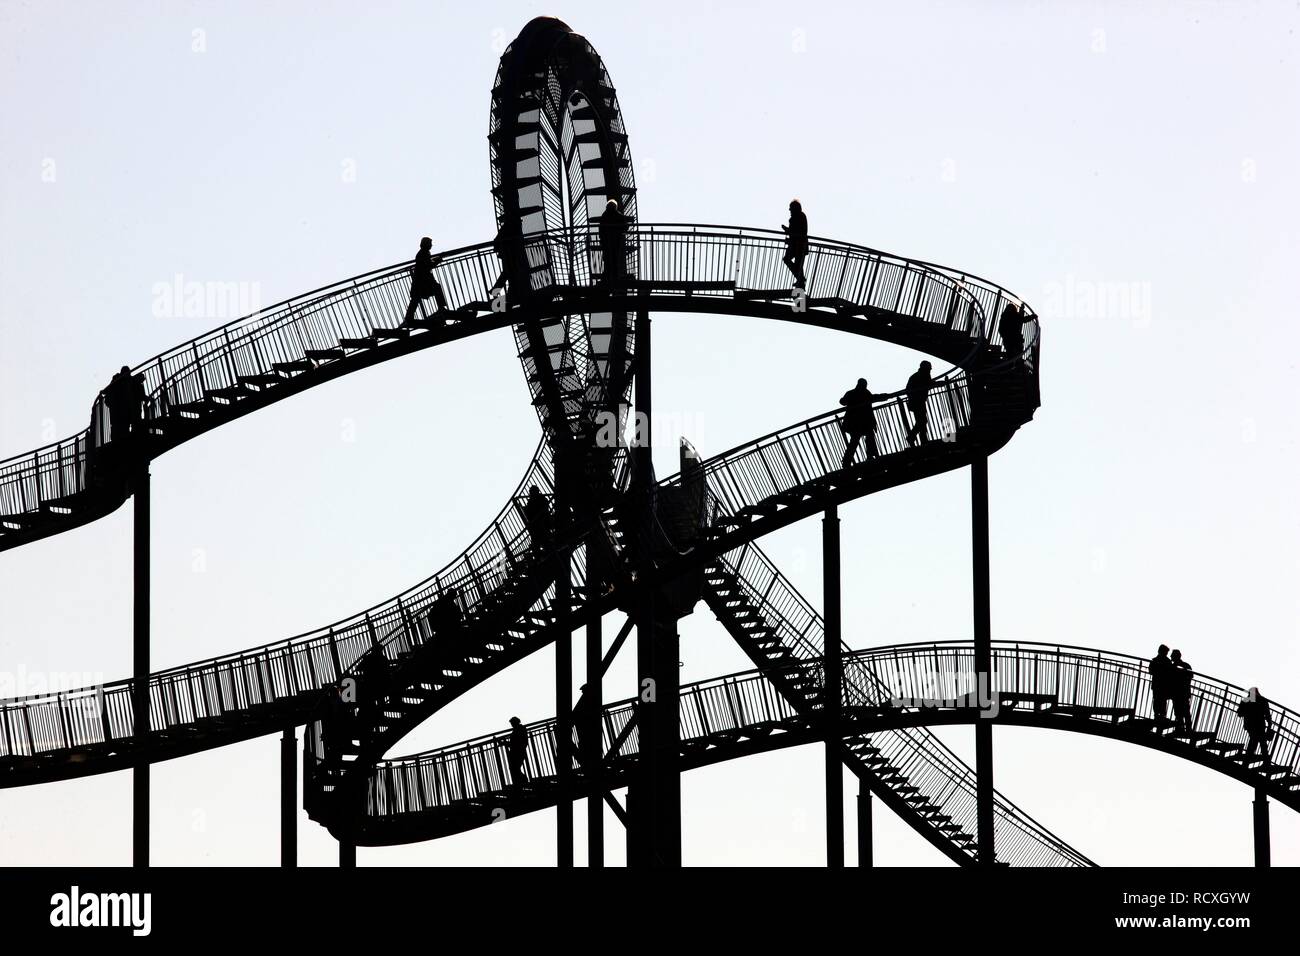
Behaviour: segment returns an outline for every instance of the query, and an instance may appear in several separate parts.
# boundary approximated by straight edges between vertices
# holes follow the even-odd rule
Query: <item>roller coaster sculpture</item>
[[[1297,713],[1275,705],[1271,761],[1250,755],[1236,707],[1243,689],[1199,674],[1193,683],[1191,732],[1181,733],[1153,713],[1145,661],[1092,648],[990,641],[977,589],[975,641],[851,649],[840,643],[837,583],[826,621],[757,545],[764,534],[820,512],[837,525],[836,506],[861,496],[970,465],[976,489],[988,461],[1039,406],[1039,322],[1027,310],[1022,341],[1002,342],[996,319],[1021,299],[972,274],[839,241],[810,240],[804,290],[790,288],[783,235],[766,230],[695,224],[640,224],[626,128],[608,72],[590,44],[557,19],[534,19],[503,54],[491,96],[490,159],[498,232],[495,241],[441,252],[436,269],[448,310],[407,318],[411,262],[357,275],[228,324],[134,367],[149,396],[135,437],[116,436],[102,395],[82,434],[0,463],[0,550],[87,524],[137,497],[137,676],[111,684],[0,701],[0,786],[14,787],[133,768],[146,832],[148,765],[267,734],[283,734],[292,793],[297,726],[304,725],[303,804],[340,842],[342,864],[355,863],[355,846],[421,841],[558,805],[562,863],[576,797],[608,802],[629,827],[629,863],[673,865],[680,861],[680,771],[750,754],[821,740],[831,760],[956,863],[1086,867],[1091,861],[991,788],[990,769],[968,767],[928,728],[948,723],[1027,725],[1102,735],[1169,752],[1236,778],[1266,798],[1300,811]],[[514,496],[464,552],[417,586],[348,618],[266,646],[149,674],[147,664],[148,461],[218,426],[363,367],[509,326],[544,434]],[[843,466],[842,409],[799,422],[704,460],[684,445],[681,474],[656,479],[647,448],[619,440],[631,408],[650,415],[650,313],[685,312],[783,320],[898,343],[951,364],[927,397],[936,439],[910,445],[904,396],[879,396],[874,407],[878,455]],[[572,713],[568,672],[557,672],[557,718],[527,726],[522,780],[514,780],[504,733],[402,758],[384,757],[418,723],[502,669],[552,642],[567,663],[572,631],[587,627],[589,705]],[[702,599],[753,662],[754,670],[678,688],[675,623]],[[604,704],[600,675],[635,625],[640,682],[636,698]],[[546,495],[553,520],[542,534],[518,506],[534,484]],[[613,198],[628,219],[618,245],[602,239],[596,215]],[[602,662],[600,620],[616,609],[629,618]],[[983,684],[998,706],[981,708],[974,691]],[[933,676],[951,678],[952,693],[935,695]],[[610,791],[629,786],[626,810]],[[147,831],[135,845],[147,861]]]

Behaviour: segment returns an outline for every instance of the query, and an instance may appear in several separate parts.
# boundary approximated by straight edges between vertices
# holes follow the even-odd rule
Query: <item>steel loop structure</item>
[[[678,775],[684,770],[783,747],[822,742],[837,773],[842,766],[949,859],[964,865],[1089,866],[1091,861],[992,788],[989,763],[965,764],[931,731],[930,726],[1013,724],[1102,735],[1184,757],[1236,779],[1292,809],[1300,809],[1297,714],[1277,706],[1271,760],[1250,752],[1236,708],[1242,689],[1198,674],[1193,684],[1190,730],[1153,713],[1146,662],[1101,650],[991,641],[978,604],[973,641],[854,649],[840,639],[838,582],[827,584],[824,618],[758,547],[760,536],[810,516],[823,515],[837,579],[839,503],[967,466],[974,476],[1038,409],[1041,329],[1032,309],[1001,286],[960,270],[831,239],[809,240],[804,287],[790,287],[783,234],[723,225],[640,223],[627,131],[609,73],[590,44],[555,18],[537,18],[506,49],[492,90],[489,153],[497,234],[491,241],[439,253],[434,270],[447,308],[410,311],[412,262],[362,274],[244,317],[135,366],[147,393],[141,424],[127,441],[99,395],[83,433],[0,463],[0,551],[64,532],[111,513],[133,495],[147,507],[147,462],[232,420],[359,369],[477,334],[510,328],[543,435],[515,493],[475,540],[437,572],[382,604],[278,642],[97,687],[0,701],[0,788],[130,769],[305,725],[302,777],[305,809],[340,840],[342,862],[354,861],[355,847],[431,839],[545,807],[560,807],[560,861],[575,797],[609,802],[629,827],[629,862],[670,865],[680,859]],[[685,453],[680,474],[655,477],[647,448],[619,440],[632,409],[650,416],[650,315],[661,311],[788,321],[918,349],[950,365],[925,396],[925,420],[903,392],[875,398],[873,451],[847,460],[843,410],[816,415],[707,458]],[[585,626],[595,703],[571,713],[571,689],[557,667],[556,718],[523,728],[517,753],[501,733],[398,759],[386,756],[421,721],[511,664],[553,643],[568,670],[570,634]],[[679,688],[676,676],[676,621],[704,601],[756,669]],[[600,620],[614,610],[629,616],[610,654],[637,628],[638,671],[659,693],[603,703]],[[552,519],[544,530],[526,517],[529,492],[543,495]],[[1004,341],[1000,316],[1017,313],[1019,336]],[[632,795],[625,810],[610,792],[626,785]],[[909,440],[924,419],[932,434]]]

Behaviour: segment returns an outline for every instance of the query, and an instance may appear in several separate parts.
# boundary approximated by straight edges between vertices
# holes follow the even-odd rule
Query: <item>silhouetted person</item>
[[[493,289],[506,289],[508,280],[513,276],[519,277],[517,283],[509,288],[511,301],[521,300],[528,292],[529,266],[519,222],[515,219],[511,218],[500,228],[493,242],[494,250],[501,262],[502,272],[494,284]]]
[[[531,546],[535,551],[542,551],[548,546],[552,530],[552,518],[549,503],[537,485],[533,483],[530,487],[524,503],[519,507],[528,532]]]
[[[358,668],[359,683],[357,716],[359,725],[358,731],[364,738],[368,746],[374,746],[377,740],[378,728],[383,712],[384,689],[389,668],[389,661],[377,647],[361,658]]]
[[[609,199],[598,223],[598,229],[602,252],[604,272],[604,280],[608,283],[624,278],[626,271],[626,238],[629,220],[621,211],[617,200]]]
[[[592,722],[600,717],[599,708],[594,698],[588,691],[588,685],[583,684],[578,702],[575,706],[572,715],[573,726],[576,732],[578,749],[577,753],[579,761],[585,770],[592,773],[596,772],[597,767],[587,767],[588,748],[595,749],[600,760],[599,748],[603,742],[599,731],[593,732]]]
[[[869,391],[866,379],[860,378],[854,388],[844,393],[839,403],[847,408],[841,424],[847,439],[847,448],[842,458],[841,467],[846,469],[853,460],[860,442],[865,439],[866,456],[869,461],[879,456],[875,436],[876,426],[872,404],[875,396]]]
[[[922,360],[917,371],[906,382],[906,402],[914,421],[906,436],[909,446],[916,445],[918,435],[922,443],[929,442],[927,399],[934,382],[931,376],[931,362]]]
[[[511,728],[507,743],[507,752],[512,784],[515,788],[520,788],[529,781],[524,767],[528,746],[528,732],[516,715],[510,719]]]
[[[1175,734],[1191,734],[1190,700],[1193,670],[1182,658],[1181,651],[1175,648],[1171,653],[1171,696],[1174,706],[1176,727]]]
[[[1171,686],[1173,682],[1172,663],[1168,657],[1169,647],[1164,644],[1160,644],[1157,655],[1148,662],[1148,670],[1151,682],[1151,691],[1154,715],[1158,721],[1166,721],[1168,704],[1171,695]]]
[[[433,268],[441,262],[441,258],[433,256],[431,252],[432,241],[428,236],[421,239],[412,272],[412,280],[409,304],[403,321],[410,322],[414,317],[417,307],[422,300],[434,297],[439,314],[448,310],[443,288],[433,274]]]
[[[1008,303],[1004,309],[999,321],[999,331],[1005,353],[1009,358],[1020,359],[1023,353],[1024,345],[1023,327],[1025,318],[1023,303],[1018,308]]]
[[[1269,701],[1260,694],[1258,688],[1251,687],[1246,698],[1238,704],[1237,712],[1242,718],[1243,726],[1249,738],[1245,754],[1250,757],[1258,750],[1267,764],[1271,762],[1268,741],[1273,735]]]
[[[788,225],[783,225],[782,229],[786,234],[786,251],[783,261],[793,274],[795,287],[804,288],[806,282],[803,265],[808,252],[808,228],[806,215],[802,210],[801,203],[796,199],[789,204],[790,220]]]
[[[143,382],[143,376],[133,376],[129,367],[124,365],[113,377],[104,391],[105,403],[109,412],[110,424],[109,441],[124,439],[130,435],[139,433],[143,407],[147,397]]]

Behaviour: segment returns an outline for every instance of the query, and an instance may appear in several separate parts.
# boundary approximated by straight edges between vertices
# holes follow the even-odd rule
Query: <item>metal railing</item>
[[[150,729],[163,730],[299,698],[333,686],[367,654],[377,649],[390,659],[435,637],[427,613],[438,600],[450,594],[465,613],[514,576],[530,574],[537,556],[518,502],[531,483],[552,494],[554,478],[549,449],[541,444],[513,497],[470,547],[436,573],[401,595],[337,622],[276,643],[149,675]],[[117,741],[134,733],[133,678],[103,685],[0,701],[0,756],[26,756]]]
[[[798,659],[816,670],[823,660],[825,632],[822,617],[756,544],[751,543],[719,557],[711,573],[728,578],[761,617],[764,628]],[[928,729],[921,727],[878,731],[856,738],[879,751],[904,777],[965,832],[973,834],[977,831],[977,793],[975,772]],[[995,793],[995,828],[999,859],[1019,865],[1091,865],[1088,860],[999,793]],[[869,669],[859,666],[848,643],[842,643],[845,655],[842,680],[847,699],[886,695],[888,690]],[[752,638],[730,620],[723,621],[742,645],[752,643]],[[819,704],[805,695],[794,703],[797,709]],[[718,597],[717,608],[724,608],[726,599]]]
[[[399,759],[379,762],[369,773],[366,812],[373,818],[435,812],[504,792],[511,786],[507,733],[497,733]],[[805,719],[774,685],[774,680],[800,678],[820,687],[821,661],[808,661],[778,669],[752,670],[681,687],[680,716],[684,766],[691,767],[697,744],[723,748],[733,745],[745,753],[744,739],[760,728],[798,728]],[[1054,645],[994,642],[998,692],[1005,693],[1058,693],[1061,706],[1090,706],[1095,695],[1114,694],[1114,681],[1141,683],[1142,660],[1099,650]],[[869,685],[847,680],[842,687],[844,708],[890,708],[892,699],[923,690],[924,675],[939,667],[958,666],[972,674],[974,648],[969,642],[939,642],[874,648],[853,652],[843,659],[847,671],[870,676]],[[618,774],[622,760],[637,754],[636,698],[607,704],[601,718],[602,750],[607,756],[607,773]],[[1196,709],[1198,727],[1217,726],[1219,739],[1231,743],[1243,739],[1221,720],[1227,702],[1242,692],[1237,686],[1198,674],[1193,698],[1209,702]],[[528,745],[522,767],[530,780],[555,776],[555,720],[549,719],[527,725]],[[1274,767],[1291,767],[1295,757],[1296,713],[1273,703],[1277,731]],[[1016,864],[1035,865],[1059,856],[1054,848],[1040,845],[1040,850],[1017,854]],[[574,748],[574,770],[581,770],[580,748]],[[999,858],[1009,863],[1004,844],[999,846]],[[905,777],[917,768],[902,767]]]
[[[144,411],[146,422],[163,418],[217,390],[238,387],[248,377],[279,377],[278,364],[304,361],[309,350],[336,350],[343,338],[368,339],[375,328],[399,328],[408,303],[411,262],[407,262],[366,273],[285,301],[172,348],[134,368],[149,395]],[[1000,287],[965,273],[848,244],[815,238],[810,244],[806,267],[809,297],[841,302],[851,308],[880,310],[992,345],[998,341],[987,320],[1016,299]],[[640,225],[626,235],[641,273],[635,278],[665,295],[724,296],[740,291],[788,288],[788,273],[781,261],[784,237],[770,231],[718,226]],[[93,427],[72,438],[0,462],[0,516],[21,516],[38,511],[43,504],[81,494],[90,487],[90,457],[106,437],[102,412]],[[502,269],[491,243],[442,252],[436,274],[442,285],[455,323],[473,322],[499,283]],[[523,240],[530,261],[542,264],[552,260],[552,250],[581,250],[571,274],[557,276],[544,269],[534,275],[535,292],[559,291],[574,284],[595,287],[602,277],[592,271],[603,264],[596,227],[530,235]],[[1024,337],[1023,360],[1037,378],[1038,320],[1031,316]]]
[[[1142,719],[1154,718],[1148,661],[1135,656],[1066,645],[995,641],[992,646],[992,676],[988,693],[1050,698],[1055,706],[1093,712],[1104,721],[1119,713]],[[963,642],[937,642],[875,649],[860,655],[862,665],[868,667],[878,685],[887,689],[881,700],[947,700],[977,691],[973,646]],[[1189,700],[1191,731],[1196,734],[1207,734],[1220,743],[1245,747],[1249,739],[1236,708],[1247,694],[1247,689],[1201,673],[1193,673]],[[1275,736],[1269,743],[1272,772],[1294,772],[1300,756],[1300,715],[1276,702],[1269,702]]]

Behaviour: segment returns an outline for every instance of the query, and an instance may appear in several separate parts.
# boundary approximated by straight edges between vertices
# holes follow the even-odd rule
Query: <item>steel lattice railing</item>
[[[467,550],[431,577],[398,597],[328,626],[280,642],[157,673],[149,676],[151,729],[164,730],[300,698],[333,686],[365,655],[378,648],[390,658],[433,637],[426,612],[445,595],[454,595],[462,612],[467,612],[514,575],[529,574],[536,555],[518,504],[531,483],[552,494],[554,477],[549,450],[542,444],[509,503]],[[133,679],[103,685],[0,701],[0,756],[26,756],[106,743],[132,736],[134,730]]]
[[[402,263],[336,283],[237,320],[135,366],[149,396],[144,415],[150,422],[166,418],[218,390],[238,388],[242,379],[262,377],[268,382],[283,378],[280,366],[309,359],[308,352],[338,350],[343,339],[369,339],[375,329],[398,329],[408,303],[410,263]],[[806,265],[810,302],[836,303],[852,310],[877,310],[996,347],[999,341],[988,320],[1019,300],[994,284],[957,271],[844,243],[813,239]],[[781,261],[783,238],[767,231],[718,226],[641,225],[626,236],[641,271],[632,288],[649,287],[656,295],[733,296],[744,291],[788,288]],[[61,506],[90,487],[94,451],[110,434],[111,423],[99,399],[95,400],[91,428],[70,439],[0,462],[0,521],[32,514],[51,502]],[[443,252],[436,273],[444,288],[454,325],[493,315],[489,301],[501,278],[500,263],[490,243]],[[537,294],[597,286],[601,277],[590,270],[602,263],[597,229],[588,227],[533,235],[523,239],[530,261],[545,264],[576,248],[584,250],[568,274],[537,273]],[[1022,359],[1036,377],[1038,345],[1037,319],[1029,315]]]
[[[374,818],[433,812],[506,792],[511,784],[507,751],[509,733],[498,733],[404,758],[380,762],[370,773],[367,813]],[[994,642],[995,692],[1006,695],[1051,694],[1062,708],[1107,707],[1107,701],[1128,700],[1143,714],[1142,697],[1150,698],[1144,659],[1104,651],[1059,645]],[[753,734],[808,726],[806,721],[774,686],[773,677],[801,677],[820,687],[822,662],[814,659],[774,671],[753,670],[681,687],[680,700],[681,737],[687,766],[704,743],[723,748]],[[868,721],[891,710],[914,711],[930,706],[900,702],[933,698],[935,683],[954,677],[967,693],[974,688],[974,647],[968,642],[940,642],[865,649],[845,656],[846,674],[857,673],[859,680],[845,680],[843,704],[847,722]],[[1193,683],[1194,728],[1227,743],[1244,743],[1245,735],[1234,709],[1245,693],[1240,687],[1200,674]],[[621,759],[636,755],[635,698],[610,704],[602,712],[602,747],[615,773]],[[528,725],[528,746],[523,768],[530,779],[555,777],[555,721],[550,719]],[[1274,751],[1271,772],[1276,776],[1293,771],[1299,715],[1274,703]],[[1056,841],[1044,845],[1042,830],[1036,839],[1011,847],[999,844],[999,859],[1012,863],[1006,854],[1018,850],[1016,864],[1029,865],[1055,854]],[[946,776],[953,767],[927,769]],[[948,778],[953,789],[963,789],[959,780]],[[1141,742],[1141,731],[1134,731],[1131,739]],[[918,766],[903,766],[906,776]],[[1010,820],[1003,809],[999,822]]]
[[[822,661],[825,635],[822,617],[754,542],[719,557],[716,565],[733,580],[760,615],[765,627],[798,659],[816,671]],[[977,828],[977,797],[975,772],[925,727],[880,730],[859,738],[880,753],[964,832],[975,833]],[[999,859],[1021,865],[1045,865],[1062,862],[1089,865],[1087,860],[1001,795],[995,792],[995,828]],[[842,674],[846,699],[864,699],[870,696],[887,696],[887,690],[869,669],[861,666],[847,643],[842,643],[846,658]]]

